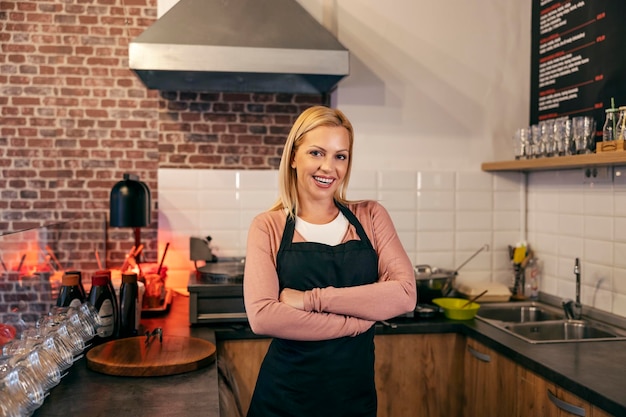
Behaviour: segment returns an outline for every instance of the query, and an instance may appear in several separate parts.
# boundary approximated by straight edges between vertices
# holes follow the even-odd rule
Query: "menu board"
[[[626,105],[626,2],[619,0],[583,0],[577,1],[533,0],[532,15],[531,64],[531,125],[543,120],[566,116],[592,116],[596,122],[596,132],[600,133],[604,121],[605,109],[611,107],[612,97],[616,107]]]

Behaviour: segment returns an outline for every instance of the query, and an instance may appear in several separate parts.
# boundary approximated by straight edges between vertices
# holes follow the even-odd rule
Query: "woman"
[[[262,365],[248,413],[249,417],[293,416],[358,417],[375,416],[377,404],[374,380],[374,325],[377,320],[385,320],[413,310],[417,301],[413,267],[401,244],[388,213],[375,201],[350,202],[345,199],[352,164],[353,126],[341,111],[317,105],[303,111],[289,133],[279,168],[279,199],[270,210],[259,215],[252,222],[248,236],[244,282],[245,307],[253,332],[274,337]]]

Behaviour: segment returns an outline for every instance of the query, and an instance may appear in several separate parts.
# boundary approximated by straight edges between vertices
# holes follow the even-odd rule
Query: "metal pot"
[[[429,304],[435,298],[448,296],[454,290],[456,277],[460,269],[482,251],[489,249],[489,245],[485,244],[454,270],[440,269],[426,265],[416,265],[414,268],[415,277],[417,286],[418,304]]]
[[[457,272],[450,270],[434,268],[428,265],[416,265],[414,269],[417,288],[418,304],[429,304],[435,298],[444,297],[450,294],[454,287]]]

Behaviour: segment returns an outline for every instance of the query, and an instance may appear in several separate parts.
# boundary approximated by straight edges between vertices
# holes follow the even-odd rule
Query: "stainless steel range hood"
[[[169,91],[269,92],[274,93],[325,93],[331,91],[341,79],[349,74],[349,52],[335,37],[294,0],[181,0],[129,45],[129,64],[148,88]]]

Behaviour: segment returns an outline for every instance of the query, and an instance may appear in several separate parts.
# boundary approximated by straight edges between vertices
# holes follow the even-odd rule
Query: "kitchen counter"
[[[626,383],[623,378],[626,373],[626,341],[591,342],[544,344],[529,344],[480,320],[454,321],[443,318],[425,320],[397,319],[392,323],[397,327],[377,325],[377,334],[460,333],[475,339],[505,356],[598,407],[613,415],[619,416],[626,415]],[[219,416],[219,399],[217,367],[215,363],[204,369],[180,375],[149,378],[130,378],[103,375],[87,369],[85,360],[81,359],[72,366],[60,385],[53,389],[41,408],[34,413],[35,417],[84,415],[103,416],[117,415],[154,416]],[[142,326],[148,329],[163,327],[164,334],[197,337],[215,342],[216,338],[221,340],[257,338],[245,324],[205,327],[189,327],[188,297],[176,295],[168,315],[161,318],[142,319]]]
[[[39,417],[104,416],[164,417],[219,416],[218,372],[215,362],[204,368],[194,371],[176,375],[156,377],[123,377],[106,375],[87,369],[86,359],[82,358],[71,367],[59,385],[53,388],[41,407],[32,416]],[[197,337],[215,343],[215,332],[210,328],[205,327],[193,328],[188,325],[188,297],[175,295],[169,313],[163,317],[143,318],[141,322],[142,328],[151,330],[161,326],[164,335]]]

